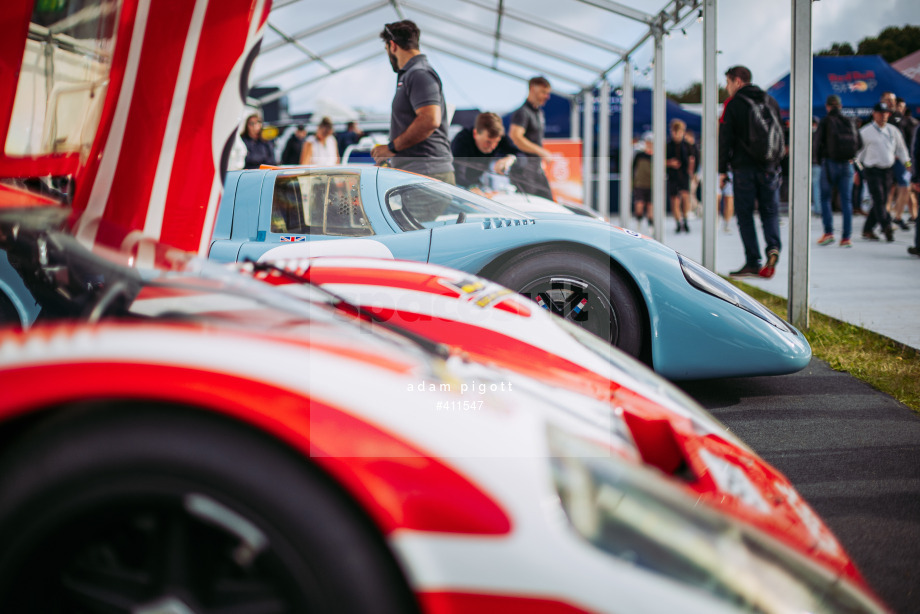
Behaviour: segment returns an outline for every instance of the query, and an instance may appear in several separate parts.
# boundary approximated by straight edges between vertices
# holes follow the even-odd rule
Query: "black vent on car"
[[[516,226],[523,226],[535,224],[535,220],[533,219],[505,218],[497,217],[483,219],[482,224],[483,229],[489,229]]]

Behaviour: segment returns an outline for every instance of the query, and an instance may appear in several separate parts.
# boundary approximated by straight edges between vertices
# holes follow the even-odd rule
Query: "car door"
[[[327,255],[352,255],[427,261],[431,233],[404,233],[387,221],[379,201],[376,186],[377,168],[338,167],[264,171],[272,174],[263,183],[258,214],[258,232],[255,239],[242,245],[237,259],[274,259],[311,257]]]

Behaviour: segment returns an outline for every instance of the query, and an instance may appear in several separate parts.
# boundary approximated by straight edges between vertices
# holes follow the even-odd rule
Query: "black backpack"
[[[748,105],[748,134],[740,139],[742,146],[754,161],[763,165],[776,165],[783,159],[785,144],[782,123],[778,115],[765,99],[758,102],[740,94],[736,96]]]
[[[828,124],[826,128],[827,147],[828,157],[832,160],[838,162],[848,161],[855,157],[860,148],[861,140],[854,122],[848,118],[841,115],[828,115]]]

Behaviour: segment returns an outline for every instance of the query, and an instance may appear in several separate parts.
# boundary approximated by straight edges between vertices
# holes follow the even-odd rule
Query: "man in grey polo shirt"
[[[380,36],[384,40],[391,65],[397,76],[397,87],[392,104],[389,144],[375,146],[370,153],[378,165],[388,160],[391,167],[426,175],[455,185],[455,178],[448,134],[448,118],[440,79],[419,49],[420,32],[416,24],[408,20],[385,24]]]
[[[542,108],[550,98],[551,88],[549,81],[542,76],[531,78],[528,84],[528,96],[524,103],[511,115],[509,137],[522,154],[515,171],[524,191],[552,200],[553,198],[550,186],[542,168],[542,160],[551,156],[550,152],[543,147],[545,120]]]

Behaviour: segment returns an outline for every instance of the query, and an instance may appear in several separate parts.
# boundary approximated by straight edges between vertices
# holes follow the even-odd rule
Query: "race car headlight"
[[[703,590],[744,612],[885,612],[882,608],[852,585],[771,538],[698,502],[662,476],[599,450],[597,445],[557,428],[549,427],[548,436],[554,482],[562,506],[572,528],[593,546],[623,562],[686,585],[689,590]]]
[[[789,325],[760,303],[745,293],[704,267],[680,254],[677,255],[685,278],[693,287],[725,301],[753,314],[781,330],[797,334],[794,328]]]

